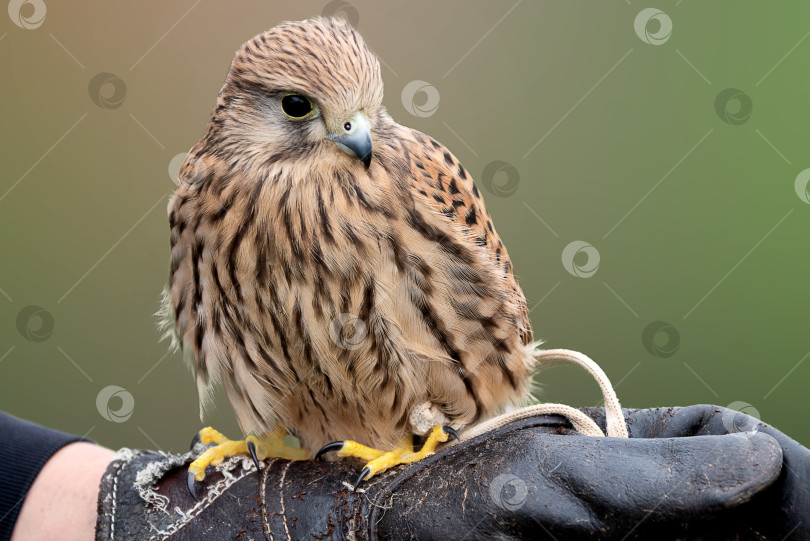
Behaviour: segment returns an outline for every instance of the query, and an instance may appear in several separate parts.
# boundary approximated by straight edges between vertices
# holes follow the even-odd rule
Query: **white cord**
[[[628,438],[628,433],[623,413],[614,389],[603,370],[589,357],[579,352],[565,349],[542,350],[536,349],[534,353],[538,370],[564,364],[578,365],[588,371],[598,383],[604,399],[606,419],[607,437]],[[605,435],[592,419],[577,409],[563,404],[538,404],[509,412],[472,427],[462,433],[462,442],[484,433],[501,427],[518,420],[534,416],[554,414],[563,416],[571,422],[575,430],[586,436],[604,437]]]

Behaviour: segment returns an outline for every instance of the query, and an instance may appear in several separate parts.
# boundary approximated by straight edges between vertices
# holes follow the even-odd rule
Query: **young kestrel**
[[[533,363],[532,333],[524,296],[514,277],[512,265],[470,175],[445,147],[429,136],[396,123],[382,105],[383,84],[378,61],[352,27],[342,20],[319,18],[279,25],[244,44],[235,56],[204,136],[191,149],[169,208],[171,235],[171,272],[165,300],[166,315],[176,326],[178,341],[191,358],[203,403],[212,385],[223,385],[244,432],[261,435],[233,442],[210,428],[200,432],[203,442],[218,442],[190,467],[190,483],[204,478],[205,466],[237,453],[302,459],[335,440],[323,449],[368,460],[360,480],[400,463],[411,462],[429,454],[459,426],[477,423],[527,399]],[[303,449],[286,447],[281,440],[287,431],[300,439]],[[413,452],[413,435],[428,435],[421,451]]]

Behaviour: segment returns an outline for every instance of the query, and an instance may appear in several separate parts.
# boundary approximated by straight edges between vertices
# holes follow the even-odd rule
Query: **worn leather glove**
[[[741,413],[714,406],[624,410],[630,439],[579,436],[565,419],[551,414],[523,419],[444,449],[420,462],[375,476],[355,493],[347,482],[357,477],[356,463],[268,460],[257,473],[250,459],[232,458],[210,469],[195,501],[186,489],[187,465],[202,447],[182,456],[149,451],[122,450],[102,478],[96,540],[311,539],[400,540],[623,539],[750,539],[797,540],[810,538],[810,451],[775,429]],[[581,410],[605,428],[604,412],[600,407]]]

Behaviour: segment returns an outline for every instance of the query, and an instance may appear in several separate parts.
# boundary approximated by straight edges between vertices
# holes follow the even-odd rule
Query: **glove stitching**
[[[115,517],[117,509],[117,503],[118,499],[117,495],[118,481],[123,470],[123,466],[132,459],[125,461],[120,461],[118,468],[113,478],[112,501],[112,506],[110,520],[110,541],[113,541],[115,537]]]
[[[281,514],[285,531],[288,541],[291,541],[291,538],[287,523],[286,509],[284,502],[284,483],[287,473],[289,469],[293,462],[288,462],[285,467],[282,473],[279,483],[279,493],[281,510]]]
[[[269,517],[267,509],[266,496],[266,489],[267,479],[269,475],[270,467],[275,463],[277,459],[273,458],[266,466],[263,470],[260,486],[260,496],[262,520],[262,528],[266,541],[275,541],[271,531],[269,523]]]
[[[124,462],[122,462],[115,474],[113,478],[112,503],[111,515],[110,520],[110,541],[113,541],[115,537],[115,516],[117,509],[117,489],[118,481],[120,474],[123,469]]]
[[[127,449],[120,449],[117,456],[121,457],[118,460],[117,469],[113,477],[112,488],[112,503],[110,515],[110,541],[113,541],[115,537],[115,516],[117,511],[118,493],[118,481],[122,474],[126,465],[136,458],[144,454],[144,452]]]
[[[179,520],[169,525],[163,530],[157,529],[157,534],[149,538],[149,541],[161,541],[176,533],[189,524],[215,501],[226,492],[229,487],[248,476],[255,468],[248,458],[237,457],[226,461],[215,468],[224,475],[223,479],[208,488],[207,493],[205,498],[199,500],[187,513],[183,513]],[[240,462],[242,462],[242,468],[241,473],[237,476],[231,474],[228,470],[236,466]]]

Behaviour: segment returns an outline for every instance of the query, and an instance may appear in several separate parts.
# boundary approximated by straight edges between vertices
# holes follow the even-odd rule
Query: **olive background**
[[[134,2],[11,0],[8,16],[0,12],[0,118],[0,410],[93,439],[107,446],[183,450],[200,424],[194,381],[180,358],[160,342],[153,315],[168,274],[169,246],[166,208],[180,156],[201,136],[233,54],[243,41],[285,20],[335,13],[351,20],[383,63],[387,107],[395,120],[431,135],[449,147],[476,179],[528,297],[535,334],[549,346],[577,349],[597,360],[611,378],[624,406],[637,408],[712,403],[752,413],[808,445],[810,428],[804,417],[810,369],[808,242],[810,208],[806,174],[810,85],[810,4],[799,3],[665,1],[349,2],[194,1]],[[541,400],[587,407],[601,402],[598,388],[584,372],[574,368],[556,368],[540,375]],[[228,405],[222,400],[206,420],[232,436],[240,434]]]

